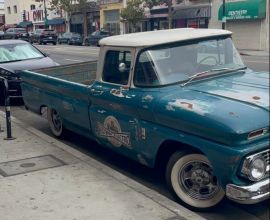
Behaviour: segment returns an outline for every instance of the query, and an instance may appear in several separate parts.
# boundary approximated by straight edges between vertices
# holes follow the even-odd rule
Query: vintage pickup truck
[[[180,202],[193,209],[202,210],[212,208],[221,202],[226,195],[230,199],[239,203],[248,204],[258,203],[269,198],[269,73],[252,71],[245,66],[232,42],[231,32],[223,30],[199,29],[175,29],[114,36],[103,39],[99,42],[101,47],[98,62],[82,63],[45,69],[36,72],[26,71],[21,72],[23,98],[27,108],[37,113],[47,112],[48,121],[53,134],[58,137],[67,129],[95,140],[104,146],[108,147],[149,167],[156,167],[164,172],[168,187]]]

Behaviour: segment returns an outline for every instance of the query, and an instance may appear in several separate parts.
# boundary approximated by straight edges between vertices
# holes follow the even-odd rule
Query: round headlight
[[[264,159],[259,157],[257,158],[255,158],[252,162],[250,166],[250,178],[255,181],[257,181],[264,177],[266,170],[266,164]]]

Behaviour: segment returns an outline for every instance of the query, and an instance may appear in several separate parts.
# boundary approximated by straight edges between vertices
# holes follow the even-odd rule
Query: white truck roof
[[[104,38],[98,42],[102,46],[110,46],[131,47],[146,47],[169,43],[195,39],[214,36],[230,35],[233,33],[227,30],[215,29],[205,29],[183,28],[178,29],[162,30],[155,31],[143,32],[122,35],[118,35]]]

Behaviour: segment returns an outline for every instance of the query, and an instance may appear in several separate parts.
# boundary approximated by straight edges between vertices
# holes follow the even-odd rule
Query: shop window
[[[128,83],[129,76],[131,63],[131,56],[130,52],[126,51],[108,51],[105,58],[105,62],[102,77],[103,81],[112,83],[116,84],[125,85]]]
[[[17,5],[13,6],[13,10],[16,15],[17,13],[17,6],[15,6]]]

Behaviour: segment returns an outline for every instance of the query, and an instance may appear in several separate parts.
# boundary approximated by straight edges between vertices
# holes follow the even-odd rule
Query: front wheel
[[[217,177],[214,175],[213,170],[209,161],[204,155],[196,153],[185,154],[185,153],[178,151],[172,155],[167,165],[166,173],[166,177],[167,183],[174,196],[183,203],[189,208],[198,211],[202,211],[207,210],[216,206],[223,200],[225,194],[223,190],[218,181]]]
[[[63,126],[62,119],[59,114],[55,109],[49,108],[47,110],[47,118],[50,128],[52,132],[56,137],[60,137],[63,136]]]

